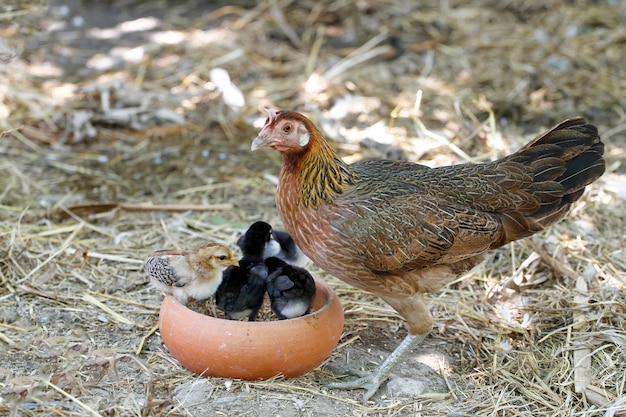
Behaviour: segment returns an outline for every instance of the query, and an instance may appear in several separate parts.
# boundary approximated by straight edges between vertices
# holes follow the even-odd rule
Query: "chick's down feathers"
[[[279,319],[289,319],[299,317],[309,313],[316,290],[314,279],[306,269],[294,266],[276,257],[270,257],[264,261],[269,273],[267,280],[267,291],[269,295],[271,303],[271,308]]]
[[[268,275],[268,269],[263,263],[244,266],[237,266],[229,267],[224,273],[224,278],[216,294],[216,302],[219,309],[223,311],[227,319],[241,319],[248,318],[249,321],[255,321],[258,313],[263,303],[266,290],[266,282]]]
[[[271,235],[271,226],[264,222],[256,222],[239,238],[237,243],[243,253],[238,265],[228,268],[224,273],[223,280],[216,292],[216,302],[219,309],[223,311],[227,319],[242,319],[247,317],[249,321],[254,321],[263,302],[266,289],[266,282],[268,271],[264,263],[264,252]]]
[[[195,247],[191,250],[157,250],[148,255],[144,263],[144,269],[152,284],[156,288],[167,294],[172,294],[181,304],[185,305],[191,300],[203,300],[212,296],[222,281],[222,271],[229,266],[237,264],[233,254],[227,247],[216,243],[209,243]]]
[[[273,229],[271,225],[263,221],[257,221],[250,226],[244,235],[238,239],[237,244],[244,253],[251,251],[246,246],[254,245],[261,241],[265,242],[263,250],[263,260],[272,257],[277,257],[295,266],[303,267],[310,261],[301,251],[295,242],[286,231]]]

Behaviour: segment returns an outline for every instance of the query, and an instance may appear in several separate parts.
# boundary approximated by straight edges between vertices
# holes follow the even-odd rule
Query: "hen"
[[[175,250],[157,250],[148,255],[144,263],[144,269],[154,287],[167,294],[172,294],[181,304],[186,305],[189,300],[205,300],[215,293],[222,280],[222,271],[229,266],[237,264],[232,252],[225,246],[215,243],[208,243],[187,251]]]
[[[437,290],[483,261],[488,251],[545,229],[562,219],[587,186],[603,174],[606,165],[602,157],[604,148],[596,128],[580,117],[566,120],[533,140],[517,152],[495,161],[478,164],[464,164],[434,168],[403,161],[376,160],[347,164],[340,159],[312,122],[302,114],[284,110],[269,110],[269,115],[262,130],[252,144],[252,151],[266,146],[281,153],[283,158],[276,198],[277,208],[287,230],[304,253],[317,265],[345,282],[378,295],[408,322],[408,335],[375,372],[354,381],[330,384],[334,388],[365,388],[364,402],[373,395],[411,348],[421,342],[431,330],[433,319],[423,295]]]
[[[265,261],[269,274],[267,278],[267,291],[269,295],[272,309],[278,318],[282,320],[299,317],[309,313],[316,290],[314,279],[306,269],[294,266],[277,257],[269,257]]]

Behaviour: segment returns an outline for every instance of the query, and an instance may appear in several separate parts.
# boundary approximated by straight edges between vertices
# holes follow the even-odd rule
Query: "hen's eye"
[[[282,128],[284,129],[282,129],[284,133],[289,133],[291,132],[293,127],[292,126],[291,124],[287,124]]]

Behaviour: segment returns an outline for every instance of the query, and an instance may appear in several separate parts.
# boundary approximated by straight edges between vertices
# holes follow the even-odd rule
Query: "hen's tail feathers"
[[[586,186],[598,179],[605,172],[605,162],[603,158],[604,146],[598,134],[597,128],[580,117],[566,120],[529,143],[517,152],[503,159],[503,163],[519,163],[532,168],[534,178],[525,191],[538,204],[531,210],[521,210],[511,213],[501,213],[505,231],[503,238],[499,245],[528,236],[552,225],[564,217],[574,202],[580,198]]]

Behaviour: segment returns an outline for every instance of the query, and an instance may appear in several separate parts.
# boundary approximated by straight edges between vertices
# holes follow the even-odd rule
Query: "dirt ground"
[[[603,416],[626,415],[626,209],[626,94],[625,2],[614,0],[556,2],[491,0],[402,2],[389,0],[220,2],[51,0],[0,4],[0,416]],[[394,373],[367,405],[360,405],[361,391],[328,390],[323,383],[335,381],[349,368],[370,369],[381,362],[407,334],[403,321],[379,299],[350,287],[311,264],[310,270],[333,285],[345,309],[345,330],[337,348],[321,367],[299,378],[252,381],[199,377],[184,369],[167,351],[156,328],[162,295],[151,288],[141,268],[144,257],[155,248],[189,248],[211,239],[232,246],[251,222],[261,219],[281,228],[273,199],[281,156],[268,151],[250,152],[250,144],[263,120],[262,105],[301,110],[314,119],[348,162],[369,158],[405,158],[432,166],[494,158],[515,150],[538,133],[565,118],[581,114],[597,126],[606,145],[607,173],[587,190],[568,218],[548,231],[496,251],[484,265],[428,299],[437,323],[432,333]],[[223,80],[214,69],[226,69],[232,83]]]

